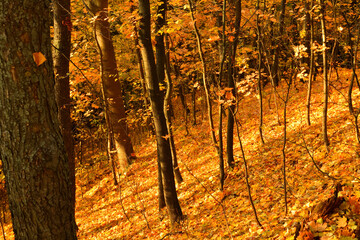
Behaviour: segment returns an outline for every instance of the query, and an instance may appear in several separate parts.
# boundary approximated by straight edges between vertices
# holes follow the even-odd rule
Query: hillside
[[[322,101],[322,89],[321,76],[315,81],[312,102],[311,127],[306,124],[306,97],[307,85],[298,82],[291,89],[289,102],[287,108],[287,124],[286,167],[289,213],[285,214],[282,147],[283,143],[283,125],[279,125],[270,86],[265,87],[264,110],[264,131],[265,145],[260,144],[258,130],[258,100],[255,95],[244,97],[239,103],[237,118],[240,125],[239,132],[246,157],[253,200],[262,228],[257,225],[249,199],[245,179],[244,164],[238,138],[235,131],[235,145],[236,165],[234,169],[226,168],[225,191],[219,191],[218,168],[218,158],[210,138],[208,124],[202,98],[197,99],[199,103],[198,124],[193,126],[189,123],[190,134],[186,135],[182,117],[183,110],[178,99],[174,99],[175,113],[174,132],[180,167],[184,182],[177,186],[178,195],[185,218],[181,224],[171,229],[165,208],[159,212],[157,205],[157,179],[156,144],[153,137],[149,137],[136,147],[137,158],[131,166],[126,174],[120,177],[120,186],[114,186],[109,165],[103,152],[96,154],[88,153],[83,156],[85,164],[77,166],[77,197],[76,218],[79,229],[78,233],[79,239],[202,239],[293,239],[297,226],[301,226],[298,239],[360,239],[360,196],[359,179],[360,175],[359,146],[356,139],[353,119],[349,113],[346,100],[349,70],[340,70],[341,82],[332,79],[330,88],[329,123],[330,150],[328,153],[323,145],[321,133]],[[338,195],[345,199],[331,214],[322,218],[314,213],[317,205],[331,197],[335,189],[336,181],[344,185]],[[7,219],[6,229],[6,239],[12,239],[11,227]],[[283,103],[278,99],[280,119],[282,122]],[[359,98],[360,92],[356,91],[353,96],[355,101]],[[314,162],[318,165],[323,174],[316,167]],[[218,115],[214,114],[215,121]]]

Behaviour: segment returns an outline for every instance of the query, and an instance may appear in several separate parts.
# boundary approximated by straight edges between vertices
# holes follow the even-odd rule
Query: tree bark
[[[0,4],[0,52],[0,154],[4,170],[15,239],[28,240],[38,239],[57,240],[69,240],[76,239],[76,226],[72,199],[69,163],[60,129],[55,98],[50,32],[50,2],[42,0],[36,1],[3,0]],[[42,59],[42,54],[46,57],[46,61],[40,64]]]
[[[72,125],[70,112],[71,106],[69,76],[69,64],[71,44],[71,29],[70,0],[59,0],[54,2],[53,8],[54,14],[54,33],[53,44],[56,48],[53,52],[53,56],[55,80],[55,95],[58,108],[58,116],[60,123],[61,132],[63,136],[66,150],[68,156],[70,172],[71,188],[74,208],[75,206],[75,159],[74,144],[72,134]]]
[[[119,163],[121,170],[124,172],[131,162],[130,159],[135,158],[133,147],[129,135],[126,120],[126,115],[123,101],[120,81],[117,69],[117,66],[113,44],[110,34],[108,18],[108,0],[90,0],[87,5],[92,14],[95,16],[94,28],[95,36],[99,49],[101,60],[101,74],[106,106],[109,118],[109,129],[112,129]]]
[[[139,37],[141,45],[141,52],[143,57],[146,83],[149,94],[151,106],[153,114],[155,127],[158,153],[158,159],[161,166],[161,171],[164,189],[165,200],[171,223],[179,222],[183,217],[176,191],[173,168],[171,152],[168,132],[166,124],[166,120],[164,115],[163,98],[159,88],[159,82],[156,69],[154,54],[151,42],[151,24],[150,5],[149,0],[139,0],[139,7],[140,22],[139,31]]]

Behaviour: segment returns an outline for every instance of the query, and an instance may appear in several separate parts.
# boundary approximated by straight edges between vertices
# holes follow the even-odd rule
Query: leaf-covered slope
[[[177,186],[180,203],[186,218],[181,225],[171,229],[165,209],[159,213],[157,205],[157,179],[156,146],[153,138],[147,139],[143,145],[136,148],[138,158],[130,167],[126,175],[120,177],[120,186],[113,185],[111,172],[103,152],[91,157],[97,159],[92,166],[77,166],[77,204],[76,217],[79,229],[78,234],[80,239],[232,239],[293,239],[298,225],[298,239],[355,239],[359,237],[360,221],[360,196],[359,179],[360,173],[359,146],[356,141],[353,122],[348,110],[345,97],[347,88],[346,74],[348,70],[340,71],[341,81],[330,86],[329,130],[330,152],[324,149],[321,134],[322,96],[320,79],[315,83],[312,104],[312,126],[307,126],[305,112],[306,84],[298,83],[291,91],[291,96],[288,106],[288,133],[286,153],[286,165],[289,213],[285,215],[282,156],[283,126],[278,124],[274,101],[270,96],[270,88],[265,91],[265,116],[264,129],[265,145],[260,144],[258,130],[258,102],[255,96],[248,96],[240,101],[237,116],[240,126],[240,133],[249,170],[249,180],[255,206],[263,228],[259,227],[256,223],[249,200],[244,177],[244,165],[237,137],[235,141],[236,168],[227,170],[224,192],[219,192],[218,165],[217,155],[211,141],[204,109],[204,114],[199,113],[199,125],[189,126],[190,134],[186,136],[182,118],[182,109],[176,98],[174,102],[176,116],[175,129],[175,137],[179,160],[179,166],[185,182]],[[332,196],[336,182],[341,182],[343,187],[338,196],[344,197],[344,202],[329,216],[322,218],[313,214],[314,208]],[[278,98],[280,119],[282,120],[282,103]],[[356,101],[359,97],[358,90],[353,96]],[[198,108],[205,106],[200,98]],[[8,224],[5,233],[10,234]],[[314,162],[321,169],[322,173],[316,168]]]

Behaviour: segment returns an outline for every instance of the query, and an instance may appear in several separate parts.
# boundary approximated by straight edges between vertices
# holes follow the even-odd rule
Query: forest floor
[[[306,97],[307,85],[297,82],[290,92],[290,99],[287,106],[287,141],[285,151],[286,161],[287,198],[288,214],[285,210],[283,167],[283,124],[279,124],[275,106],[270,87],[266,87],[264,97],[264,124],[263,131],[265,144],[261,144],[258,128],[259,118],[259,104],[255,94],[243,98],[239,103],[237,118],[249,174],[252,198],[262,227],[257,224],[249,198],[245,177],[244,164],[236,130],[234,148],[236,166],[232,169],[226,168],[225,191],[219,191],[219,177],[218,157],[211,139],[206,114],[200,96],[198,106],[202,108],[198,115],[198,125],[188,124],[189,134],[186,134],[181,105],[175,102],[175,114],[177,119],[174,124],[175,139],[180,169],[185,182],[177,185],[178,196],[185,219],[177,226],[171,228],[166,210],[158,211],[157,194],[157,179],[156,144],[153,137],[149,137],[136,147],[137,158],[125,174],[120,177],[120,185],[114,186],[109,165],[103,152],[88,152],[83,159],[92,158],[92,164],[77,165],[77,196],[76,219],[79,228],[78,235],[81,240],[132,239],[294,239],[296,228],[300,229],[298,239],[360,239],[360,188],[359,184],[360,170],[360,147],[356,139],[353,117],[349,113],[346,97],[350,70],[340,70],[341,81],[331,80],[328,118],[329,152],[324,146],[322,138],[322,111],[323,101],[321,77],[314,83],[311,111],[311,127],[306,124]],[[332,213],[322,217],[314,214],[316,206],[332,197],[337,181],[344,185],[339,194],[344,200]],[[283,122],[284,103],[278,98],[279,121]],[[7,239],[12,239],[10,220],[5,226]],[[360,93],[357,89],[352,97],[357,103],[360,98]],[[321,169],[322,173],[316,168],[315,163]],[[219,118],[215,112],[214,119]]]

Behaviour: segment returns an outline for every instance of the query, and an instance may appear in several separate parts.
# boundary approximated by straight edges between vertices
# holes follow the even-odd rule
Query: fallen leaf
[[[312,221],[312,222],[309,223],[309,224],[311,228],[314,232],[321,232],[325,231],[327,227],[327,223],[317,222]]]
[[[34,52],[33,54],[33,58],[35,62],[37,65],[38,66],[39,66],[46,61],[46,57],[40,52]]]
[[[347,225],[347,219],[344,215],[344,217],[339,218],[337,222],[338,222],[338,227],[346,227]]]

